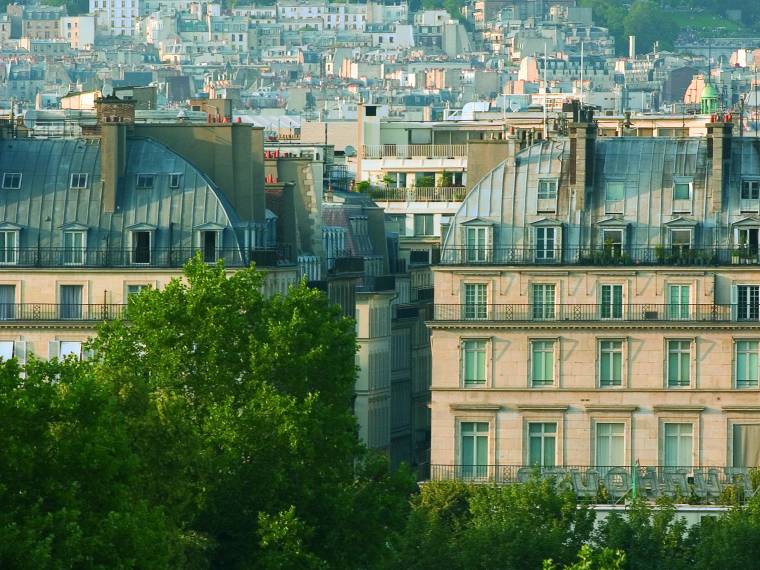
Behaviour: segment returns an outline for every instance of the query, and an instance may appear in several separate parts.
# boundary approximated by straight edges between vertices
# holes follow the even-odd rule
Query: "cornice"
[[[741,321],[718,323],[707,321],[702,322],[698,321],[592,321],[577,322],[573,321],[550,321],[522,322],[516,323],[484,320],[482,321],[425,321],[426,326],[431,329],[476,330],[486,329],[527,331],[544,330],[626,330],[673,331],[706,330],[747,331],[757,331],[760,327],[760,321],[745,322]]]

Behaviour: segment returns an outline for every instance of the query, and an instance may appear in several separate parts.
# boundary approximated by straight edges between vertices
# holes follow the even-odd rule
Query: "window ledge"
[[[563,412],[569,410],[569,405],[552,405],[530,404],[521,404],[516,406],[519,411],[528,411],[551,412]]]
[[[664,412],[702,412],[705,410],[705,406],[693,405],[655,405],[653,409],[655,413]]]
[[[450,407],[451,410],[462,411],[482,411],[495,412],[500,410],[503,406],[496,404],[451,404]]]

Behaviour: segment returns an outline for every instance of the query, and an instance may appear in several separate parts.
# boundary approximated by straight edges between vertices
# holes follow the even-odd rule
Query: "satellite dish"
[[[355,157],[357,154],[356,150],[353,146],[349,145],[347,145],[344,150],[345,156],[350,157]]]

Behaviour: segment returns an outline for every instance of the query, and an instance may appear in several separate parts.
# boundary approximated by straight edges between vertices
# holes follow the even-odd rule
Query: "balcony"
[[[0,304],[0,324],[13,323],[23,323],[43,321],[90,322],[97,322],[119,318],[126,314],[126,304],[60,304],[38,303],[22,303],[20,304]]]
[[[739,322],[760,324],[760,305],[712,304],[627,304],[623,305],[607,304],[472,304],[468,305],[448,304],[435,304],[433,321],[499,322],[534,323],[560,322],[565,323],[592,322],[643,322],[718,323]]]
[[[361,149],[362,159],[404,158],[408,159],[415,158],[467,158],[467,144],[455,144],[451,145],[441,144],[385,144],[383,145],[363,145]]]
[[[666,496],[685,499],[692,496],[704,503],[716,502],[721,496],[722,492],[731,487],[737,491],[736,496],[740,498],[748,498],[754,493],[749,467],[684,466],[566,466],[545,467],[522,465],[450,465],[432,464],[430,470],[430,480],[459,480],[472,482],[503,485],[524,483],[534,478],[561,481],[578,496],[588,498],[595,502],[615,501],[634,492],[648,499]]]
[[[419,187],[397,188],[374,188],[370,190],[370,195],[372,199],[377,201],[398,202],[461,202],[465,197],[467,192],[465,187]]]
[[[237,248],[222,249],[180,248],[120,249],[82,249],[48,248],[12,248],[0,249],[0,267],[5,268],[21,267],[28,268],[180,268],[199,252],[204,262],[213,263],[222,260],[226,267],[247,267],[252,262],[269,267],[289,263],[289,250],[281,245],[276,247],[258,248],[247,252]]]
[[[523,248],[448,247],[442,252],[440,263],[444,265],[567,265],[590,266],[697,266],[760,265],[760,250],[747,248],[706,248],[694,249],[663,247],[657,246],[621,248],[597,247],[555,249]]]

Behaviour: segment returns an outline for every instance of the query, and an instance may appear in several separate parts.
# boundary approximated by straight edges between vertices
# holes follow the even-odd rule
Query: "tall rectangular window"
[[[533,387],[550,386],[554,384],[555,341],[551,340],[535,340],[531,342],[531,383]]]
[[[740,320],[758,320],[760,317],[760,285],[739,285],[737,288],[737,318]]]
[[[487,234],[488,228],[484,227],[466,227],[464,231],[465,240],[466,258],[466,262],[484,262],[488,260],[487,251]]]
[[[619,340],[604,340],[599,342],[599,376],[600,386],[605,387],[622,385],[623,368],[623,341]]]
[[[667,311],[669,319],[678,320],[690,319],[689,311],[690,291],[690,285],[669,285],[667,295]]]
[[[528,423],[528,448],[529,454],[528,461],[530,466],[551,467],[555,466],[556,458],[556,446],[557,424],[553,422]]]
[[[605,213],[623,213],[625,197],[625,186],[623,181],[608,181],[605,190]]]
[[[199,237],[200,245],[203,261],[207,263],[212,263],[216,261],[219,253],[218,248],[219,250],[218,242],[219,232],[214,230],[209,231],[201,231]]]
[[[8,231],[0,231],[0,264],[13,264],[17,263],[18,255],[18,232],[14,230]]]
[[[0,320],[10,320],[15,318],[16,310],[16,296],[15,285],[0,285]]]
[[[533,319],[555,319],[555,284],[533,284],[532,289],[532,313]]]
[[[602,233],[604,253],[608,255],[619,256],[622,254],[623,246],[623,235],[624,233],[622,229],[603,229]]]
[[[81,231],[66,231],[64,234],[64,265],[80,265],[84,264],[85,254],[85,232]]]
[[[488,457],[488,436],[489,426],[487,422],[462,422],[460,425],[460,448],[461,454],[460,461],[462,472],[462,476],[466,478],[480,478],[485,477],[487,473]]]
[[[553,227],[537,227],[535,230],[535,246],[536,244],[535,257],[536,261],[554,261],[557,257],[557,247],[556,232],[557,228]]]
[[[483,319],[487,318],[487,293],[486,284],[464,284],[464,315],[465,319]]]
[[[690,385],[691,351],[691,340],[667,340],[667,385],[670,387],[681,387]]]
[[[132,231],[132,263],[139,264],[149,264],[151,260],[151,235],[149,231]]]
[[[732,454],[734,467],[757,467],[760,463],[760,424],[733,424],[733,444]]]
[[[434,236],[434,214],[414,214],[414,232],[415,236]]]
[[[664,442],[663,458],[664,466],[669,467],[691,467],[693,459],[692,451],[693,441],[693,427],[691,423],[664,423]]]
[[[79,285],[60,285],[60,319],[82,319],[82,308],[83,286]]]
[[[465,386],[481,386],[485,384],[486,380],[486,350],[487,348],[485,340],[464,340],[462,343],[462,366],[463,382]]]
[[[596,423],[596,466],[609,467],[617,467],[625,465],[625,437],[624,439],[625,425],[622,423]]]
[[[758,353],[760,349],[760,342],[756,340],[742,340],[735,343],[736,356],[735,360],[736,364],[735,370],[736,384],[737,388],[747,388],[758,387]]]
[[[554,201],[557,197],[557,180],[553,179],[543,179],[539,180],[538,187],[538,200],[549,200]]]
[[[623,285],[601,285],[601,318],[606,319],[622,319],[623,313]]]

